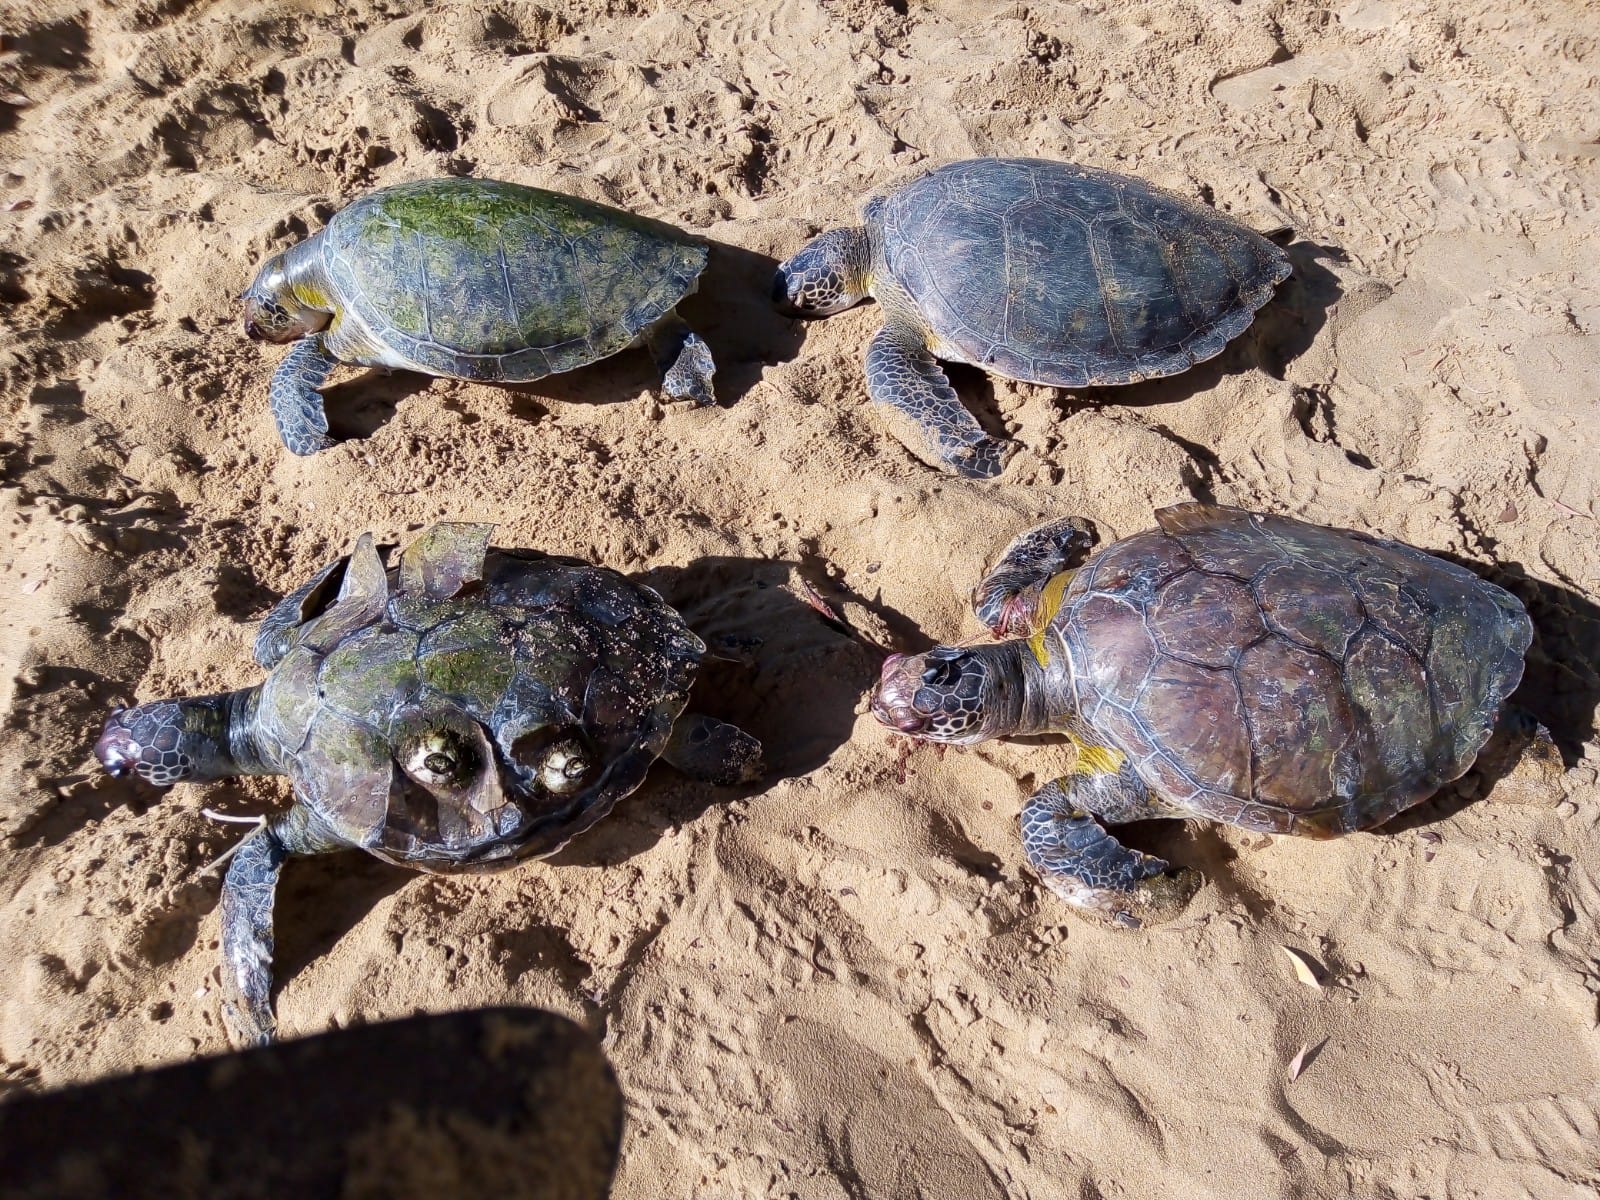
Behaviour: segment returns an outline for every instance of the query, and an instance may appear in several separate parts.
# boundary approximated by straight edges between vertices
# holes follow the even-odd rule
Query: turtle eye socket
[[[454,731],[446,729],[424,731],[410,739],[402,750],[401,763],[408,775],[426,786],[450,786],[464,781],[474,771],[476,757],[472,747]]]
[[[538,769],[539,782],[551,793],[561,795],[581,790],[591,774],[592,762],[591,755],[577,738],[568,738],[553,744],[545,753]]]

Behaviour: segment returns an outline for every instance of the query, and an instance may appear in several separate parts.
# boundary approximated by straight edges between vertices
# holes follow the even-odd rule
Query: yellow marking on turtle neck
[[[1115,748],[1085,745],[1075,742],[1077,756],[1070,770],[1075,775],[1117,774],[1126,760],[1125,754]]]
[[[320,290],[308,284],[298,282],[290,285],[289,290],[294,299],[304,306],[321,311],[329,311],[330,307],[326,295]]]
[[[1050,660],[1046,644],[1046,638],[1051,622],[1057,614],[1062,604],[1065,591],[1074,572],[1066,571],[1053,576],[1042,589],[1035,610],[1034,632],[1027,640],[1027,644],[1041,667],[1048,667]]]

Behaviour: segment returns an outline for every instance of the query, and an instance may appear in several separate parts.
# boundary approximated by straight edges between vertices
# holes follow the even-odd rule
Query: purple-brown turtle
[[[1121,845],[1103,826],[1161,817],[1203,817],[1262,832],[1328,837],[1378,825],[1464,774],[1494,736],[1512,750],[1533,740],[1546,762],[1560,763],[1543,728],[1505,702],[1521,679],[1533,626],[1518,599],[1466,569],[1401,543],[1281,517],[1195,502],[1157,512],[1158,528],[1116,542],[1073,571],[1091,540],[1077,517],[1053,521],[1018,537],[973,596],[978,618],[1005,642],[889,658],[872,704],[878,720],[917,739],[964,744],[1012,734],[1066,733],[1079,748],[1073,771],[1039,789],[1022,812],[1027,857],[1052,889],[1069,901],[1125,924],[1175,912],[1195,889],[1195,875]]]

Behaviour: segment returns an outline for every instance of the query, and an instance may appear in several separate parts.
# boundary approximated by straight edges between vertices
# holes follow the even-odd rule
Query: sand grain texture
[[[155,796],[98,774],[88,748],[109,705],[249,684],[254,618],[365,530],[394,541],[439,518],[498,521],[498,542],[589,556],[650,579],[705,632],[762,636],[755,669],[720,663],[707,673],[703,702],[768,742],[773,776],[750,795],[712,794],[665,771],[557,859],[483,878],[421,878],[351,854],[290,864],[280,896],[279,1017],[288,1035],[424,1010],[506,1003],[542,1004],[602,1032],[629,1105],[618,1197],[1402,1197],[1576,1200],[1600,1188],[1600,857],[1594,721],[1600,658],[1600,270],[1600,33],[1591,7],[1552,0],[1066,3],[441,3],[46,3],[12,3],[0,25],[0,501],[5,531],[0,608],[0,1087],[26,1091],[218,1050],[216,880],[196,873],[237,835],[198,810],[258,813],[286,800],[281,780],[230,782]],[[871,632],[909,649],[975,634],[964,592],[1011,535],[1044,513],[1083,512],[1110,538],[1147,527],[1152,506],[1206,496],[1398,537],[1486,568],[1527,600],[1542,632],[1525,691],[1574,761],[1564,794],[1527,806],[1477,799],[1473,780],[1382,831],[1324,845],[1203,827],[1151,831],[1144,841],[1205,870],[1210,881],[1182,920],[1142,934],[1099,929],[1064,910],[1024,868],[1015,815],[1028,791],[1064,761],[1058,748],[1006,744],[911,757],[901,783],[893,745],[860,704],[877,662],[783,590],[804,576]],[[981,417],[1024,444],[996,486],[945,479],[910,457],[866,400],[859,357],[879,318],[871,307],[802,327],[766,305],[771,268],[819,228],[851,220],[860,195],[944,160],[983,153],[1037,153],[1140,174],[1263,228],[1292,227],[1296,277],[1225,356],[1176,379],[1076,394],[956,373]],[[343,371],[329,393],[338,449],[299,461],[276,440],[265,389],[282,350],[246,342],[235,298],[261,257],[306,235],[360,188],[454,171],[557,187],[682,224],[715,243],[706,283],[684,308],[718,356],[720,410],[663,410],[642,352],[518,389]],[[1323,988],[1296,980],[1284,944],[1316,960]]]

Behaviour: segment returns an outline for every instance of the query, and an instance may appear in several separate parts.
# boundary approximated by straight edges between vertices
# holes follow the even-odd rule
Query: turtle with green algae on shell
[[[1068,388],[1127,384],[1174,374],[1215,356],[1248,326],[1292,268],[1281,247],[1215,211],[1129,176],[1055,161],[1018,158],[983,158],[949,163],[865,204],[862,226],[825,231],[778,268],[772,299],[791,316],[830,316],[873,296],[883,309],[884,324],[868,345],[865,362],[869,396],[904,417],[898,423],[913,451],[963,476],[986,479],[1000,474],[1015,444],[988,435],[961,403],[937,359],[970,364],[1009,379]]]
[[[709,255],[706,246],[670,226],[597,203],[542,189],[488,180],[442,178],[401,184],[370,192],[341,210],[314,236],[267,260],[244,295],[246,333],[272,342],[298,341],[276,371],[270,387],[271,410],[285,446],[299,456],[332,447],[321,388],[338,363],[411,370],[434,376],[493,382],[527,382],[588,364],[644,341],[656,357],[667,395],[705,405],[713,403],[714,365],[708,345],[677,316],[675,306],[694,290]]]
[[[706,646],[652,589],[576,559],[488,547],[491,525],[442,523],[429,528],[387,569],[370,535],[279,603],[261,623],[254,656],[271,673],[257,686],[225,694],[151,702],[111,714],[94,751],[112,775],[135,774],[158,787],[243,774],[287,774],[296,793],[292,809],[264,820],[233,852],[221,895],[222,946],[228,978],[241,1000],[228,1014],[243,1042],[270,1041],[275,1024],[270,1002],[273,894],[286,856],[356,848],[398,865],[433,872],[491,869],[521,857],[549,855],[595,823],[640,785],[657,756],[694,779],[723,786],[753,781],[760,773],[760,743],[733,725],[683,711]]]
[[[1545,729],[1506,701],[1522,677],[1533,626],[1518,599],[1462,567],[1401,543],[1235,508],[1191,503],[1157,511],[1158,528],[1114,542],[1074,571],[1091,542],[1084,521],[1069,516],[1020,535],[974,592],[974,611],[1001,644],[938,647],[922,655],[889,657],[871,704],[878,721],[915,739],[964,745],[1008,735],[1064,733],[1079,751],[1071,772],[1039,789],[1023,808],[1022,833],[1027,859],[1050,888],[1069,902],[1125,926],[1172,916],[1198,886],[1195,874],[1121,845],[1103,826],[1159,818],[1204,818],[1266,833],[1328,837],[1379,825],[1463,775],[1484,752],[1507,766],[1522,751],[1539,784],[1554,793],[1562,762]]]

